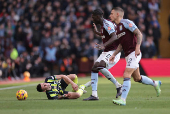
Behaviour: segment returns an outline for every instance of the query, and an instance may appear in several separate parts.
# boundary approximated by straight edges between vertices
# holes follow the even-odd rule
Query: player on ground
[[[85,91],[84,89],[87,87],[89,87],[91,85],[91,81],[88,82],[84,85],[80,85],[78,88],[77,82],[78,84],[78,79],[77,75],[73,74],[69,74],[71,75],[57,75],[51,76],[46,78],[44,83],[41,83],[37,85],[37,91],[42,92],[46,92],[47,98],[52,100],[55,99],[76,99],[80,97]],[[65,90],[69,83],[70,85],[71,83],[74,92],[70,92],[66,91]]]
[[[117,37],[120,44],[119,45],[115,52],[114,52],[110,58],[110,63],[113,63],[116,55],[123,49],[123,50],[125,54],[126,64],[126,68],[123,75],[124,80],[122,88],[122,94],[120,99],[118,100],[113,100],[113,103],[120,105],[126,105],[126,99],[130,89],[131,85],[131,80],[130,82],[131,76],[133,77],[135,82],[139,82],[145,84],[154,86],[155,89],[157,93],[157,96],[159,96],[161,92],[160,85],[161,87],[161,81],[155,81],[151,79],[146,76],[140,75],[139,68],[139,62],[141,58],[140,46],[142,41],[142,35],[141,33],[135,24],[131,21],[127,19],[123,19],[124,12],[122,8],[118,7],[115,7],[111,12],[110,17],[111,21],[116,23],[117,25],[116,32],[117,30]]]
[[[92,68],[91,77],[92,95],[88,98],[82,100],[86,100],[84,101],[93,100],[99,100],[97,92],[98,74],[99,71],[109,80],[116,85],[117,93],[116,98],[121,95],[121,84],[119,84],[119,83],[108,70],[109,69],[112,67],[119,61],[121,53],[119,53],[117,54],[113,63],[109,63],[109,59],[110,57],[114,52],[118,45],[118,42],[110,43],[117,39],[117,38],[115,30],[115,25],[111,22],[103,18],[103,12],[101,9],[97,9],[93,11],[92,15],[92,19],[94,23],[93,24],[94,28],[94,32],[100,36],[102,37],[103,45],[96,44],[96,48],[99,49],[104,49],[104,53],[103,51],[102,53],[95,62]],[[97,31],[96,24],[101,25],[101,31],[99,32]]]

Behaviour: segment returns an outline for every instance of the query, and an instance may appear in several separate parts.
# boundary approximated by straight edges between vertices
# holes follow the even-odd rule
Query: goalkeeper
[[[84,85],[80,85],[78,88],[77,82],[78,84],[78,79],[77,75],[73,74],[69,74],[71,75],[57,75],[51,76],[46,78],[44,83],[41,83],[37,85],[37,91],[40,92],[46,92],[47,98],[52,100],[55,99],[76,99],[80,97],[83,93],[83,92],[86,93],[85,88],[90,86],[91,85],[91,81],[88,82]],[[66,91],[65,90],[66,88],[70,83],[73,89],[72,92]]]

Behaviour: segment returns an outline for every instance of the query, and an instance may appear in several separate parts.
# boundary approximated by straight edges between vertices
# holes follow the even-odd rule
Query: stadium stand
[[[91,12],[95,9],[99,7],[103,9],[105,18],[108,18],[112,8],[118,6],[122,7],[125,11],[125,17],[135,22],[135,23],[143,33],[143,40],[141,50],[143,54],[143,58],[161,57],[159,47],[159,39],[161,38],[160,25],[158,21],[158,14],[160,7],[160,1],[158,0],[98,0],[0,0],[0,74],[1,80],[17,80],[23,78],[23,74],[25,71],[29,71],[32,77],[40,77],[45,76],[48,72],[52,75],[56,73],[61,73],[65,74],[74,73],[88,72],[95,58],[101,52],[93,49],[95,42],[101,43],[101,39],[96,35],[94,35],[92,25],[91,16]],[[86,63],[88,66],[82,66],[81,61]]]

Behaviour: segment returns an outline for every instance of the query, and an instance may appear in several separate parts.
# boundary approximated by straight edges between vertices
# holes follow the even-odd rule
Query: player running
[[[77,75],[73,74],[71,74],[67,76],[65,75],[57,75],[51,76],[46,78],[44,83],[41,83],[37,85],[37,91],[42,92],[46,92],[47,98],[51,100],[56,99],[76,99],[80,97],[83,93],[84,91],[86,94],[85,88],[90,86],[91,85],[91,81],[88,82],[84,85],[80,85],[78,88],[77,82],[78,84],[78,79]],[[69,83],[70,85],[71,84],[74,92],[65,91],[65,90]]]
[[[121,84],[119,84],[119,83],[108,70],[109,69],[115,65],[120,59],[121,52],[116,55],[113,63],[109,63],[109,59],[114,52],[115,50],[118,46],[118,42],[116,40],[113,44],[112,42],[117,39],[116,33],[115,30],[115,26],[112,22],[107,20],[103,18],[103,12],[101,9],[97,9],[93,11],[92,15],[92,19],[94,23],[93,24],[94,28],[94,32],[98,35],[102,37],[103,45],[96,44],[96,48],[100,50],[100,49],[104,49],[104,53],[103,51],[102,53],[95,62],[92,68],[91,77],[92,94],[89,98],[83,99],[84,101],[93,100],[99,100],[97,92],[98,77],[98,73],[99,71],[109,80],[113,83],[115,84],[117,91],[116,98],[121,95]],[[96,25],[101,25],[101,30],[99,33],[97,30]]]
[[[118,7],[115,7],[111,12],[110,17],[111,21],[116,23],[117,25],[116,32],[117,30],[117,37],[120,44],[119,44],[118,48],[114,52],[110,58],[110,63],[113,63],[116,58],[116,56],[123,48],[123,50],[125,54],[126,64],[126,68],[123,75],[124,80],[122,88],[122,94],[120,99],[118,100],[113,100],[113,104],[114,103],[118,105],[126,105],[126,99],[130,89],[131,85],[131,80],[130,82],[131,76],[133,77],[135,82],[137,82],[145,84],[154,86],[155,89],[157,93],[157,96],[159,96],[161,92],[160,85],[161,87],[161,81],[155,81],[151,79],[146,76],[142,75],[140,75],[139,68],[139,62],[141,58],[140,46],[142,41],[142,35],[141,33],[135,24],[131,21],[127,19],[123,19],[124,12],[122,8]]]

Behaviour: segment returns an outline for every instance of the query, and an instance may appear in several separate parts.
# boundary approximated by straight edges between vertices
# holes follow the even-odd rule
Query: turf
[[[119,106],[112,103],[112,99],[115,98],[116,92],[115,86],[105,78],[99,78],[98,89],[98,94],[101,100],[97,101],[81,101],[85,98],[89,97],[91,94],[91,87],[87,88],[88,92],[81,97],[81,98],[74,100],[47,100],[45,93],[38,93],[35,88],[37,88],[35,86],[31,86],[11,89],[1,90],[0,91],[0,114],[53,114],[51,113],[58,114],[170,114],[170,93],[169,89],[170,85],[170,78],[154,78],[152,79],[158,80],[158,79],[162,81],[162,85],[161,87],[162,93],[160,97],[156,97],[156,93],[153,87],[151,86],[136,83],[132,80],[132,84],[130,92],[127,99],[127,105],[125,106]],[[24,101],[19,101],[17,100],[15,95],[18,89],[23,89],[27,91],[28,93],[28,99]],[[90,77],[86,78],[79,78],[79,84],[82,84],[90,80]],[[6,87],[14,86],[18,86],[19,84],[13,84],[11,85],[0,85],[0,89]],[[123,83],[122,78],[118,78],[118,82]],[[27,84],[36,84],[39,82],[34,82],[32,83],[25,83]],[[67,90],[71,90],[71,86],[69,86]],[[24,83],[20,84],[22,85],[24,84]]]

